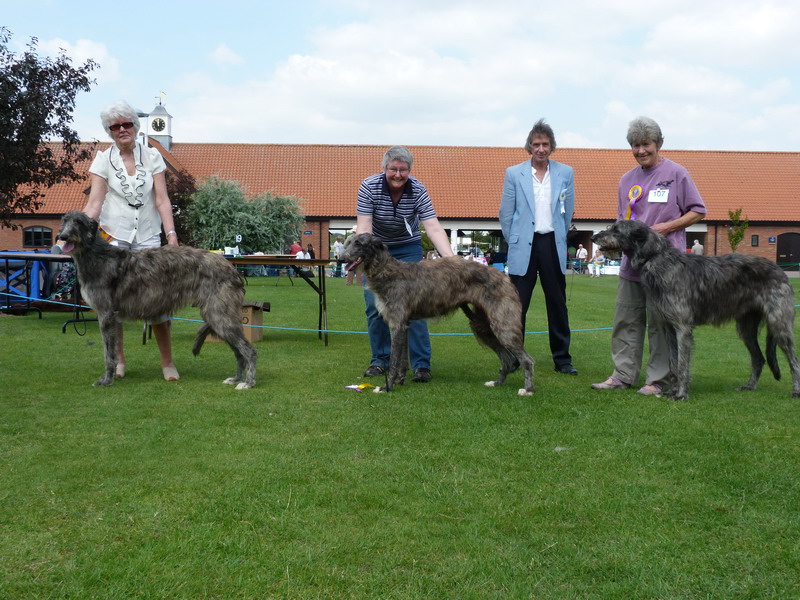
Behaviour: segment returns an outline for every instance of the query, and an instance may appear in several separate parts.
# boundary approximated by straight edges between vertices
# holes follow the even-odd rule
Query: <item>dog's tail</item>
[[[198,331],[195,340],[192,350],[193,355],[197,356],[200,352],[203,345],[208,335],[213,332],[211,326],[207,323],[203,323],[203,324]]]
[[[470,321],[473,321],[476,317],[475,313],[472,311],[468,304],[465,303],[460,305],[460,307],[464,313]]]
[[[766,339],[766,357],[767,363],[776,380],[781,380],[781,374],[780,367],[778,363],[776,350],[777,346],[777,342],[774,335],[768,328]]]

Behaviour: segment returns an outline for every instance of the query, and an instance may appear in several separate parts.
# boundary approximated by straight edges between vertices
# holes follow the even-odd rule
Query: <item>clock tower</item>
[[[147,136],[156,139],[165,149],[170,150],[172,142],[172,117],[165,108],[160,101],[147,117]]]

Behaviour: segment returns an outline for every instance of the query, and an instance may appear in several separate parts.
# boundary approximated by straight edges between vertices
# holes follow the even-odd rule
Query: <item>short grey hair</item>
[[[109,127],[111,121],[116,119],[123,118],[130,120],[134,125],[134,136],[138,135],[140,128],[140,121],[136,110],[124,101],[118,101],[102,110],[100,116],[102,125],[108,134],[111,135],[111,131]]]
[[[657,122],[653,119],[645,116],[641,116],[634,119],[630,122],[627,134],[627,140],[630,146],[645,144],[652,142],[659,148],[662,146],[664,139],[661,129]]]
[[[529,154],[533,154],[532,141],[533,137],[537,135],[549,137],[551,151],[556,151],[556,142],[554,133],[552,127],[543,120],[545,119],[539,119],[533,126],[528,135],[525,142],[524,148]]]
[[[408,165],[409,171],[412,167],[413,163],[413,155],[405,146],[393,146],[386,151],[382,160],[382,169],[385,170],[389,164],[391,162],[395,160],[404,162]]]

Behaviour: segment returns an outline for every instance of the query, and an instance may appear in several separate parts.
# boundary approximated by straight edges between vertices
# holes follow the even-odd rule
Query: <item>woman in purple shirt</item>
[[[630,122],[627,138],[638,166],[621,177],[618,192],[619,199],[618,219],[635,219],[643,222],[668,239],[672,246],[682,251],[686,248],[685,228],[703,219],[706,212],[704,203],[694,183],[685,168],[659,155],[664,139],[659,124],[647,117],[639,117]],[[670,383],[669,346],[666,330],[657,315],[650,310],[637,271],[633,269],[627,256],[622,258],[615,315],[612,336],[612,358],[615,368],[611,376],[603,382],[592,384],[591,388],[603,390],[628,388],[638,383],[642,363],[645,331],[647,329],[650,353],[645,375],[645,385],[637,391],[643,395],[657,395]]]

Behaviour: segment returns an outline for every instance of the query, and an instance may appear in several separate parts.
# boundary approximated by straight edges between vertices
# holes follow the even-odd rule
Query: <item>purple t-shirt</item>
[[[649,226],[674,220],[691,211],[706,215],[706,208],[697,188],[685,168],[668,159],[662,159],[655,167],[644,169],[638,166],[625,174],[620,180],[618,192],[619,198],[618,220],[635,219],[644,222]],[[685,251],[686,239],[685,230],[681,229],[668,234],[667,238],[671,245],[681,251]],[[631,267],[627,256],[623,256],[620,269],[620,276],[633,281],[640,281],[639,273]]]

